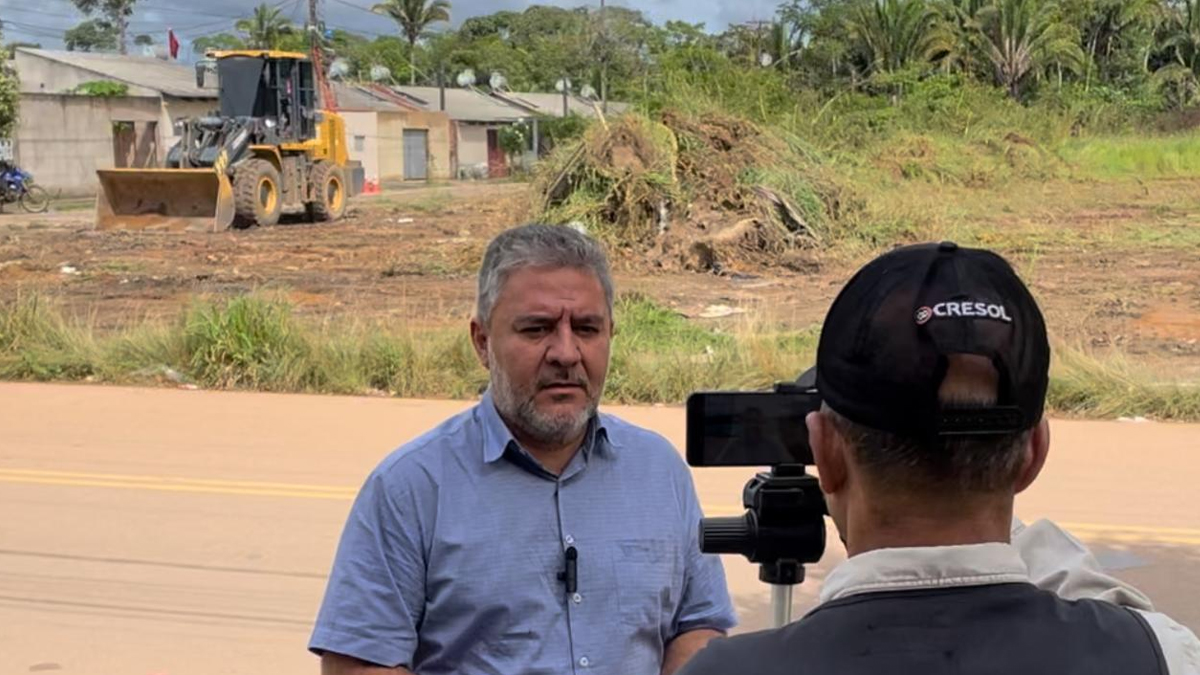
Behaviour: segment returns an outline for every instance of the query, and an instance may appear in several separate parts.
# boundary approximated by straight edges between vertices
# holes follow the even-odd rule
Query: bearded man
[[[528,225],[503,232],[490,243],[479,272],[476,314],[470,325],[471,341],[491,381],[479,403],[388,455],[370,475],[358,495],[344,529],[309,649],[321,657],[323,675],[555,674],[670,675],[710,640],[730,630],[736,621],[719,558],[701,554],[696,529],[702,515],[691,477],[678,452],[663,437],[597,410],[610,361],[614,292],[607,257],[595,240],[569,227]]]

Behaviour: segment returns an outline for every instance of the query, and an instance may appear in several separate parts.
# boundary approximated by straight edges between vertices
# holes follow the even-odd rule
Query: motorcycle
[[[47,210],[50,204],[50,195],[44,188],[35,184],[31,174],[14,165],[4,162],[0,162],[0,212],[3,212],[3,205],[10,203],[18,203],[22,209],[29,213],[41,213]]]

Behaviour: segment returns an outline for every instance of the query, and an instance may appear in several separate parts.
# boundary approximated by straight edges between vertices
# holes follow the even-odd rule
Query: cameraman
[[[817,354],[817,386],[825,405],[806,419],[822,491],[850,558],[825,577],[819,606],[801,620],[783,628],[713,641],[687,665],[682,675],[734,674],[940,674],[1019,673],[1026,675],[1192,675],[1200,673],[1200,644],[1191,632],[1153,609],[1144,595],[1101,572],[1096,561],[1078,541],[1045,520],[1026,528],[1013,518],[1014,496],[1032,485],[1046,461],[1050,433],[1043,412],[1050,354],[1043,318],[1033,298],[1008,264],[994,253],[944,243],[900,248],[869,263],[843,288],[826,318]]]

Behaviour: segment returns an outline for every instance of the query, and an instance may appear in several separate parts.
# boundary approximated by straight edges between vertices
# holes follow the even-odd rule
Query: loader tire
[[[325,162],[320,162],[313,169],[311,175],[313,200],[311,204],[311,213],[315,222],[326,222],[335,221],[341,218],[345,212],[348,193],[344,173],[339,166]]]
[[[278,223],[282,208],[282,196],[280,173],[268,161],[261,159],[249,159],[238,165],[235,169],[233,184],[235,203],[235,227],[270,226]]]

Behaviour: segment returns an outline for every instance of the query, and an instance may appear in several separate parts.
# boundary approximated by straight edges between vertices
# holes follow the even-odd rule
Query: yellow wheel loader
[[[348,160],[343,117],[329,110],[318,110],[317,80],[311,60],[305,54],[268,51],[212,52],[220,84],[219,111],[209,116],[181,120],[176,129],[182,140],[168,152],[165,169],[114,169],[97,171],[100,184],[95,225],[97,229],[150,229],[218,231],[233,227],[276,224],[283,213],[306,213],[315,221],[334,221],[343,215],[349,198],[363,191],[363,167]],[[203,63],[197,66],[197,79],[202,87],[207,68]]]

